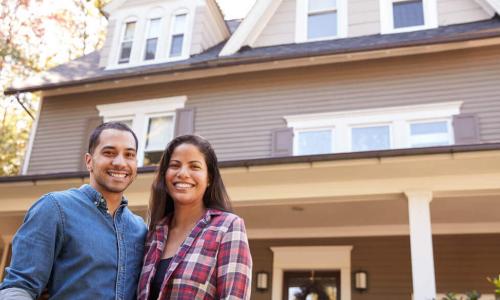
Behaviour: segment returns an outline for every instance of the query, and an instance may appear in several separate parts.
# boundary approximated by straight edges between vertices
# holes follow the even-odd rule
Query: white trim
[[[351,128],[356,127],[366,127],[380,125],[389,125],[391,136],[391,148],[405,148],[410,147],[408,134],[409,134],[408,124],[417,121],[423,121],[446,120],[450,122],[453,115],[459,114],[462,101],[454,101],[432,104],[428,104],[369,109],[298,115],[292,115],[284,117],[288,127],[294,127],[294,133],[309,129],[325,129],[330,128],[335,130],[333,137],[334,153],[347,152],[352,151],[351,146]],[[296,144],[298,133],[294,138],[294,154],[298,153]],[[450,142],[453,143],[453,130],[450,130]]]
[[[359,226],[315,227],[285,228],[275,228],[257,229],[247,228],[247,232],[249,239],[278,239],[311,238],[326,238],[349,237],[362,237],[385,236],[409,236],[409,224],[402,225],[379,225]],[[494,223],[432,223],[432,235],[450,235],[473,234],[493,234],[500,233],[500,222]]]
[[[295,42],[300,43],[316,41],[337,39],[340,38],[344,38],[348,36],[348,4],[347,0],[336,0],[337,23],[337,34],[334,36],[322,37],[320,38],[310,39],[307,37],[308,27],[308,17],[309,13],[308,6],[308,0],[297,0],[296,4],[295,33]]]
[[[161,53],[160,50],[163,41],[161,40],[162,35],[161,33],[164,26],[164,18],[161,16],[155,17],[157,16],[152,16],[154,17],[148,17],[147,22],[144,38],[142,42],[141,59],[143,61],[153,61],[157,59],[159,53]],[[147,60],[145,59],[147,47],[147,41],[152,38],[156,38],[158,40],[157,41],[154,58],[152,59]],[[150,36],[150,32],[151,26],[152,21],[159,19],[159,26],[160,28],[157,36]]]
[[[283,0],[257,0],[248,14],[236,30],[230,37],[219,54],[219,56],[228,56],[236,53],[244,46],[253,44],[276,11]]]
[[[408,1],[406,0],[380,0],[379,5],[380,9],[381,33],[384,34],[415,31],[429,29],[438,27],[438,19],[437,0],[422,0],[423,5],[424,25],[419,26],[415,26],[400,28],[394,28],[393,20],[393,3],[400,1]]]
[[[353,246],[348,245],[344,246],[308,246],[286,247],[271,247],[273,254],[273,270],[272,299],[282,299],[283,281],[283,275],[285,270],[340,270],[341,274],[341,299],[346,300],[351,300],[351,253]]]
[[[176,97],[161,98],[155,99],[138,101],[134,101],[99,105],[96,106],[99,112],[99,116],[103,117],[105,122],[109,121],[128,120],[132,119],[132,130],[138,135],[139,143],[137,153],[138,166],[142,166],[144,161],[145,143],[145,137],[147,133],[147,128],[149,117],[168,116],[172,117],[172,124],[175,124],[175,109],[183,108],[187,99],[187,96],[178,96]],[[172,126],[172,130],[174,130],[174,126]]]
[[[116,65],[117,64],[122,65],[128,65],[133,58],[134,56],[135,51],[134,51],[137,47],[137,35],[139,24],[138,18],[136,17],[128,17],[128,18],[124,20],[121,24],[120,40],[118,44],[117,51],[118,49]],[[135,23],[133,32],[131,40],[126,42],[131,42],[131,48],[129,57],[127,62],[120,63],[122,49],[122,45],[125,41],[125,36],[127,25],[127,24],[131,23]]]
[[[27,148],[23,159],[23,164],[21,174],[25,176],[28,172],[29,164],[35,137],[37,129],[41,111],[43,99],[45,97],[40,97],[40,98],[35,119],[32,124],[32,127],[30,131]]]
[[[166,54],[168,60],[172,61],[173,60],[181,60],[189,58],[189,53],[190,51],[189,46],[191,43],[191,37],[187,35],[188,33],[188,25],[192,23],[190,21],[191,17],[194,13],[190,14],[188,8],[180,8],[171,14],[170,19],[170,28],[166,44],[167,45],[165,54]],[[175,24],[177,17],[185,14],[185,19],[184,28],[182,32],[183,40],[181,51],[181,55],[172,57],[170,55],[172,43],[172,39],[174,35],[182,34],[174,32]]]
[[[500,15],[500,0],[481,0],[483,1],[481,2],[486,2],[486,4],[490,6],[496,13]]]

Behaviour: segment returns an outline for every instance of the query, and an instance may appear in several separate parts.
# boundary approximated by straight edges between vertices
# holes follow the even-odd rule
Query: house
[[[244,218],[248,231],[254,263],[252,300],[293,299],[294,294],[321,286],[331,299],[356,300],[438,299],[446,292],[480,291],[485,299],[493,299],[493,288],[484,278],[500,273],[500,41],[500,0],[258,0],[242,23],[225,22],[215,0],[115,0],[108,5],[109,27],[105,46],[98,51],[48,71],[40,79],[9,88],[7,94],[37,90],[43,96],[29,144],[21,176],[0,178],[0,234],[3,239],[1,269],[9,260],[9,242],[29,206],[43,193],[77,186],[89,180],[82,159],[90,130],[103,120],[126,121],[140,137],[139,154],[140,175],[127,192],[131,209],[145,216],[149,191],[161,150],[174,135],[196,132],[212,142],[220,160],[220,166],[237,214]]]

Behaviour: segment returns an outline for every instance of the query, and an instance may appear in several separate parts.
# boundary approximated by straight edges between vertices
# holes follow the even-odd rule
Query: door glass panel
[[[284,300],[340,300],[340,271],[333,270],[331,271],[286,271],[284,274]]]

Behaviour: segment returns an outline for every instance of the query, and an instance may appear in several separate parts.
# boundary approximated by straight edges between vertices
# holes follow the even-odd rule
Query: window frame
[[[389,131],[389,148],[387,149],[393,149],[395,145],[393,129],[393,124],[392,120],[387,122],[363,123],[361,124],[349,124],[349,127],[347,135],[348,135],[348,151],[350,152],[371,151],[384,150],[384,149],[362,150],[358,151],[354,151],[353,148],[353,129],[358,128],[363,128],[378,127],[387,126]]]
[[[184,107],[188,96],[177,96],[175,97],[161,98],[145,100],[124,102],[108,104],[97,105],[99,116],[103,117],[104,122],[113,121],[132,120],[132,129],[137,135],[139,142],[137,152],[137,160],[138,166],[143,167],[145,150],[145,139],[147,132],[148,118],[162,116],[167,116],[172,117],[172,138],[174,135],[175,128],[176,110]]]
[[[423,147],[421,146],[413,146],[412,140],[411,127],[412,124],[419,124],[437,122],[446,122],[446,125],[448,133],[448,140],[446,145],[450,145],[454,144],[455,136],[454,138],[453,124],[453,120],[450,118],[437,118],[433,119],[426,119],[412,120],[407,124],[408,136],[408,146],[414,148]],[[430,147],[428,146],[423,146],[424,147]]]
[[[429,29],[438,27],[437,0],[422,0],[424,23],[423,25],[411,26],[399,28],[394,28],[394,21],[393,2],[407,2],[413,0],[379,0],[381,24],[381,33],[384,34],[406,32],[408,32]]]
[[[334,153],[335,151],[335,128],[333,127],[311,127],[309,128],[302,128],[295,130],[294,131],[293,151],[294,155],[315,155],[313,154],[298,154],[299,152],[299,134],[305,132],[320,131],[324,131],[329,130],[331,135],[331,141],[330,148],[332,152],[329,153]]]
[[[137,33],[139,24],[138,19],[134,17],[130,17],[123,21],[121,27],[121,31],[120,40],[118,46],[118,51],[117,64],[120,65],[129,65],[133,57],[134,46]],[[134,30],[134,31],[132,35],[132,39],[130,40],[131,44],[131,48],[129,57],[128,57],[127,61],[122,61],[121,59],[121,55],[123,47],[123,43],[128,42],[129,42],[129,40],[125,40],[125,36],[128,23],[135,23]]]
[[[308,6],[310,0],[297,0],[296,9],[296,18],[295,31],[296,29],[295,39],[296,43],[300,43],[317,41],[338,39],[347,37],[348,33],[348,21],[347,0],[336,0],[336,6],[335,10],[337,13],[337,34],[334,36],[329,36],[310,39],[308,37],[308,18],[310,14]],[[314,13],[333,11],[330,9],[326,9],[319,11],[314,11]]]
[[[170,25],[167,44],[166,53],[167,58],[171,61],[186,59],[188,57],[187,52],[188,45],[187,40],[188,28],[190,16],[188,9],[179,9],[174,12],[171,16]],[[182,34],[183,37],[182,44],[181,54],[178,56],[171,56],[171,50],[173,38],[175,35],[179,35],[179,33],[174,32],[175,28],[175,24],[177,17],[185,14],[185,21],[184,28]]]
[[[143,43],[142,55],[141,57],[142,61],[147,62],[155,61],[158,59],[158,55],[160,52],[160,47],[161,39],[162,33],[161,35],[161,30],[164,26],[164,18],[160,16],[154,16],[156,17],[152,17],[148,18],[144,36]],[[146,59],[147,49],[147,44],[150,39],[154,39],[155,37],[157,40],[156,48],[154,53],[154,58],[150,59]],[[154,20],[159,20],[159,26],[160,28],[157,36],[150,36],[151,25]]]
[[[446,120],[448,124],[450,144],[454,144],[454,138],[452,122],[453,115],[459,115],[462,101],[455,101],[439,103],[403,106],[347,111],[312,114],[284,116],[288,127],[292,127],[294,132],[293,145],[293,155],[299,155],[298,146],[298,133],[307,130],[314,130],[330,128],[335,130],[333,134],[332,142],[334,146],[331,153],[340,153],[353,152],[352,147],[352,128],[361,127],[374,127],[384,125],[389,125],[390,143],[390,149],[411,148],[410,124],[418,122],[429,122]]]

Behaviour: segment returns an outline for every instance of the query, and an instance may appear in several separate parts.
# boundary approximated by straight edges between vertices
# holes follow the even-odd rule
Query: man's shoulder
[[[144,219],[140,216],[134,213],[127,207],[125,207],[124,211],[124,215],[132,225],[137,227],[138,229],[142,229],[147,230],[147,227],[145,222]]]

